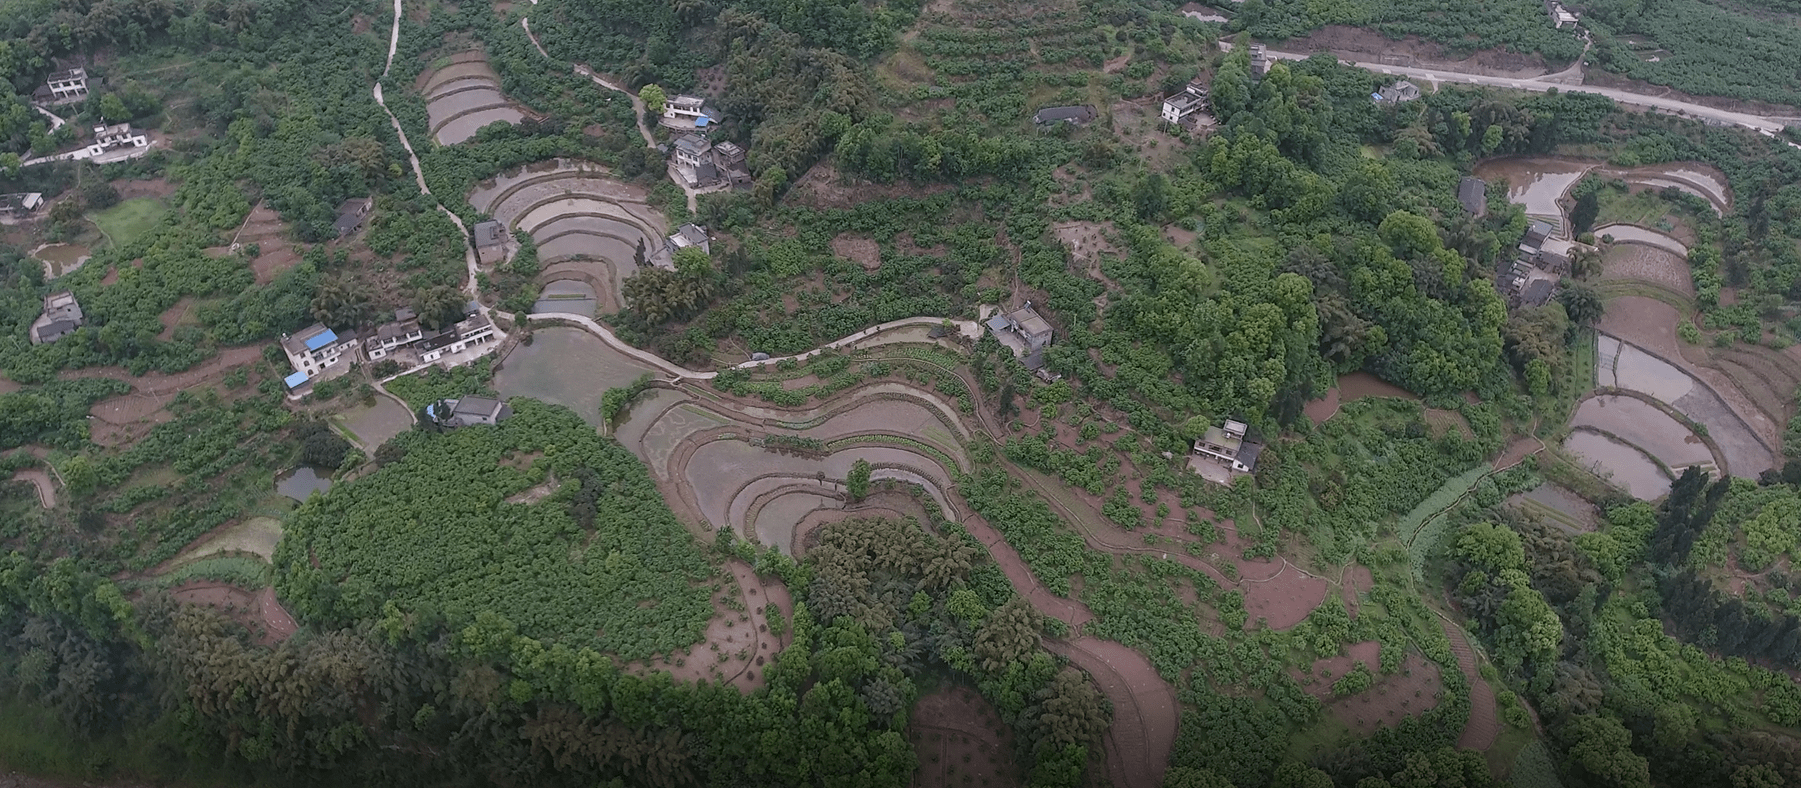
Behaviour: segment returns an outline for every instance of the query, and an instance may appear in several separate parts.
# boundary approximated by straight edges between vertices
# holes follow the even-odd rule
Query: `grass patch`
[[[145,197],[126,200],[110,208],[88,214],[88,218],[114,246],[123,246],[131,243],[154,227],[167,212],[166,206],[158,199]]]
[[[160,588],[171,588],[194,580],[205,580],[229,583],[250,590],[257,590],[269,585],[272,578],[271,566],[259,558],[236,554],[222,554],[200,559],[183,565],[155,578],[151,583]]]
[[[1549,752],[1542,741],[1535,739],[1520,750],[1514,759],[1508,775],[1512,785],[1522,788],[1562,788]]]
[[[1399,521],[1396,530],[1407,545],[1416,579],[1421,578],[1426,559],[1438,542],[1448,520],[1441,516],[1472,489],[1482,477],[1490,473],[1490,467],[1485,463],[1471,468],[1462,474],[1448,480]]]
[[[1617,223],[1634,225],[1674,233],[1684,218],[1684,212],[1679,207],[1658,195],[1655,190],[1642,190],[1635,193],[1626,193],[1613,189],[1602,189],[1598,194],[1598,212],[1594,226],[1599,227]]]

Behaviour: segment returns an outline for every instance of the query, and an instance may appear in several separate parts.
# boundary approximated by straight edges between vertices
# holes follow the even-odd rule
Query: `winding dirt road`
[[[1340,61],[1366,70],[1435,83],[1458,83],[1544,92],[1554,89],[1564,92],[1585,93],[1604,96],[1620,103],[1641,106],[1689,117],[1751,129],[1767,136],[1773,136],[1781,132],[1791,119],[1766,117],[1716,108],[1684,101],[1611,88],[1573,84],[1560,80],[1568,77],[1568,71],[1524,79],[1492,76],[1437,69],[1395,65],[1372,61],[1355,60],[1341,57]],[[1305,60],[1313,55],[1267,50],[1270,57],[1283,60]],[[1789,146],[1801,148],[1790,141]]]

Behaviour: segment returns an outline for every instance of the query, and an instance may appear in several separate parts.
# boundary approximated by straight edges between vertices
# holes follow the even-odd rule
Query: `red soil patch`
[[[1068,657],[1073,664],[1087,672],[1113,704],[1113,717],[1103,742],[1109,775],[1114,785],[1123,788],[1155,788],[1161,784],[1178,729],[1179,709],[1173,688],[1161,679],[1145,656],[1116,642],[1079,636],[1071,641],[1050,640],[1045,643],[1052,652]]]
[[[831,248],[836,256],[857,263],[866,270],[877,270],[881,264],[880,248],[876,241],[868,237],[846,233],[834,237],[831,242]]]
[[[908,184],[875,184],[867,182],[841,180],[834,167],[829,162],[821,162],[810,169],[793,185],[786,199],[795,204],[821,208],[844,208],[867,202],[922,197],[949,190],[949,184],[918,185]]]
[[[1373,674],[1379,674],[1379,662],[1380,644],[1374,640],[1351,644],[1344,654],[1315,661],[1309,673],[1296,669],[1291,669],[1290,673],[1303,687],[1306,692],[1323,701],[1330,700],[1332,696],[1331,684],[1351,671],[1357,663],[1361,663]]]
[[[1543,449],[1543,443],[1535,438],[1522,436],[1514,439],[1494,461],[1492,467],[1497,470],[1504,470],[1520,463],[1527,457],[1538,452]]]
[[[163,330],[159,334],[158,339],[162,341],[168,341],[172,339],[175,331],[183,317],[193,308],[194,298],[190,296],[184,296],[159,316],[159,320],[163,326]]]
[[[222,376],[233,368],[261,360],[262,346],[251,345],[224,349],[217,355],[185,371],[171,374],[152,372],[139,376],[133,376],[125,369],[115,366],[91,367],[75,370],[66,370],[58,373],[58,379],[66,380],[103,377],[126,381],[132,384],[135,393],[171,395],[181,390],[193,388]]]
[[[777,605],[785,619],[793,614],[793,603],[785,586],[775,580],[765,584],[748,564],[734,559],[726,564],[733,581],[713,597],[715,612],[701,641],[688,655],[673,654],[666,665],[661,659],[627,665],[626,669],[634,673],[667,672],[678,682],[708,681],[731,684],[748,693],[766,683],[764,665],[776,658],[792,637],[786,633],[778,637],[769,632],[764,607],[772,602]],[[734,586],[740,591],[735,601],[729,593]],[[743,605],[744,611],[733,610],[734,601]]]
[[[949,788],[974,784],[1004,786],[1024,784],[1013,756],[1013,734],[992,706],[976,691],[966,686],[938,691],[920,698],[912,711],[906,735],[916,750],[919,765],[911,785],[921,788]]]
[[[120,269],[116,266],[111,266],[102,278],[100,282],[101,286],[108,286],[117,282],[120,276]]]
[[[1442,688],[1440,666],[1411,651],[1403,660],[1400,672],[1385,676],[1379,675],[1369,688],[1362,692],[1326,704],[1332,714],[1361,735],[1370,735],[1380,728],[1398,724],[1402,719],[1428,711],[1438,704],[1437,694]],[[1332,679],[1320,679],[1309,691],[1322,687],[1329,697],[1331,682],[1344,674],[1334,669]],[[1358,644],[1371,647],[1367,656],[1371,662],[1376,658],[1376,643]],[[1350,669],[1350,658],[1342,658],[1345,669]]]
[[[1325,579],[1306,574],[1284,561],[1276,575],[1265,581],[1246,581],[1240,585],[1245,594],[1245,606],[1251,620],[1263,620],[1270,629],[1283,630],[1294,627],[1326,599],[1329,584]]]
[[[1459,628],[1441,621],[1441,625],[1449,639],[1461,671],[1470,684],[1471,694],[1471,709],[1469,719],[1457,743],[1458,748],[1486,752],[1498,738],[1501,728],[1497,713],[1496,699],[1492,688],[1480,675],[1474,651]]]
[[[1373,589],[1374,581],[1372,571],[1367,567],[1359,565],[1351,565],[1342,570],[1340,579],[1341,587],[1341,596],[1345,601],[1348,610],[1351,617],[1355,618],[1360,602],[1360,594]]]
[[[265,588],[258,592],[253,592],[228,584],[212,581],[194,581],[177,587],[170,593],[176,600],[186,603],[207,605],[222,611],[251,630],[262,644],[271,645],[284,641],[297,630],[297,624],[276,599],[273,588]]]
[[[162,199],[173,195],[176,189],[176,185],[164,179],[157,178],[144,180],[130,179],[114,180],[111,185],[118,191],[121,200],[141,198],[151,198]]]
[[[259,203],[247,216],[245,222],[228,240],[226,245],[207,249],[207,253],[214,256],[225,256],[232,253],[231,246],[234,242],[242,248],[255,244],[260,254],[250,262],[258,284],[265,284],[273,280],[282,272],[300,263],[300,254],[286,238],[287,225],[273,209]]]

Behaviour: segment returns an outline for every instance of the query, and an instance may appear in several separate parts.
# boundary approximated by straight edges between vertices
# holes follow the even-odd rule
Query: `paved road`
[[[1555,88],[1563,92],[1587,93],[1605,96],[1619,103],[1643,106],[1705,120],[1711,120],[1755,130],[1772,136],[1785,128],[1785,120],[1714,108],[1675,99],[1646,95],[1618,89],[1591,86],[1563,84],[1555,81],[1563,73],[1523,79],[1491,76],[1339,58],[1343,62],[1371,71],[1435,83],[1455,83],[1479,85],[1543,92]],[[1274,58],[1286,60],[1304,60],[1312,55],[1271,51],[1267,54]]]

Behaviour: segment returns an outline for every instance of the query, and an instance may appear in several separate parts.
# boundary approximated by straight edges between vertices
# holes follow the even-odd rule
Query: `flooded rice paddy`
[[[282,495],[303,502],[315,492],[323,493],[332,486],[330,470],[321,471],[305,466],[296,469],[288,475],[276,481],[276,491]]]
[[[1672,480],[1648,457],[1640,450],[1630,445],[1592,431],[1576,430],[1566,438],[1563,447],[1576,461],[1625,490],[1634,497],[1643,500],[1655,500],[1669,492]]]
[[[495,378],[495,387],[505,397],[522,396],[565,405],[591,424],[601,425],[599,406],[606,389],[629,385],[640,375],[651,372],[649,368],[612,349],[599,339],[581,328],[559,327],[535,329],[531,345],[520,344],[508,354]]]
[[[532,313],[558,313],[573,314],[589,317],[594,316],[597,302],[595,286],[585,282],[569,280],[561,280],[547,283],[540,292],[539,297],[532,308]]]
[[[499,78],[480,52],[466,52],[453,57],[451,64],[423,76],[422,91],[426,97],[429,128],[441,145],[452,145],[468,140],[482,128],[496,122],[515,124],[524,119],[525,114],[511,105],[501,90]]]
[[[1717,448],[1720,456],[1712,458],[1715,464],[1724,460],[1724,471],[1735,477],[1754,478],[1772,466],[1773,458],[1748,425],[1711,389],[1682,369],[1635,346],[1603,333],[1598,337],[1596,383],[1600,387],[1615,387],[1641,393],[1668,405],[1687,419],[1705,427],[1707,436]],[[1694,435],[1685,425],[1673,419],[1655,432],[1656,437],[1644,437],[1646,451],[1657,456],[1661,447],[1670,447],[1677,441],[1685,445]],[[1642,421],[1658,424],[1648,414]]]
[[[1608,433],[1642,450],[1673,470],[1695,465],[1713,465],[1714,458],[1705,443],[1685,425],[1649,403],[1633,397],[1618,395],[1601,395],[1586,400],[1579,405],[1572,419],[1572,426]]]

